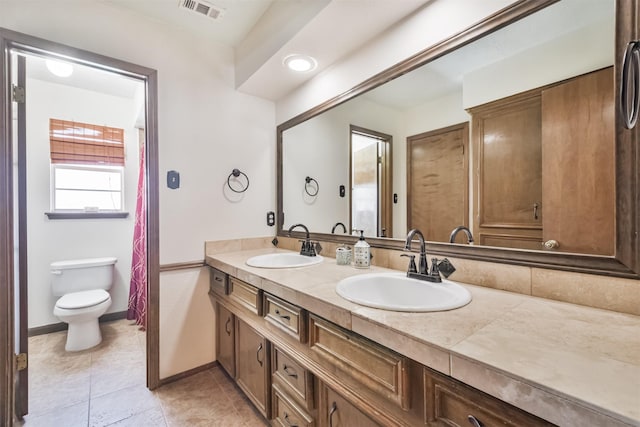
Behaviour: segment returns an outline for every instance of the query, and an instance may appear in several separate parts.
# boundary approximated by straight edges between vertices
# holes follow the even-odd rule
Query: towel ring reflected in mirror
[[[227,180],[227,184],[228,186],[233,192],[238,193],[242,193],[246,191],[249,187],[250,181],[247,175],[236,168],[235,167],[229,176],[228,176]],[[232,177],[236,178],[240,178],[238,177],[242,176],[246,179],[246,184],[241,183],[242,187],[241,189],[237,189],[235,188],[231,185],[231,181]],[[240,182],[241,180],[240,179],[236,179],[236,181]]]
[[[313,197],[317,195],[319,191],[319,185],[317,181],[313,178],[312,178],[308,176],[305,178],[305,182],[304,189],[305,191],[308,195]]]

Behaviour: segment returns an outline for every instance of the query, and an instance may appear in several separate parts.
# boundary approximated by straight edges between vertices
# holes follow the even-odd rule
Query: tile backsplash
[[[522,266],[510,265],[449,257],[456,269],[450,279],[460,282],[570,303],[636,315],[640,315],[640,281],[636,280]],[[205,253],[209,254],[272,247],[273,236],[267,237],[210,242],[205,242]],[[372,248],[372,265],[406,271],[408,260],[399,256],[402,252],[397,250]],[[278,248],[298,251],[300,246],[298,239],[278,236]],[[335,258],[337,243],[321,241],[322,249],[321,256]]]

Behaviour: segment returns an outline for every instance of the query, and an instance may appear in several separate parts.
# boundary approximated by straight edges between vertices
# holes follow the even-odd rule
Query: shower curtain
[[[140,325],[142,330],[146,330],[147,276],[146,212],[145,156],[144,131],[140,129],[140,161],[137,194],[134,231],[133,238],[133,247],[130,288],[128,304],[127,319],[134,320],[137,325]]]

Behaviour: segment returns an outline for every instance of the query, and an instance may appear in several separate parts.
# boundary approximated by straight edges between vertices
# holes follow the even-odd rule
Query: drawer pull
[[[285,412],[284,415],[284,420],[287,424],[288,426],[293,427],[298,427],[298,425],[296,424],[291,423],[289,420],[289,416],[287,412]]]
[[[263,364],[263,360],[260,357],[260,352],[261,352],[263,348],[263,344],[261,343],[260,343],[257,349],[256,356],[257,361],[262,368]]]
[[[222,282],[224,280],[220,277],[216,276],[215,278],[214,276],[214,280],[218,282]]]
[[[483,427],[482,423],[473,416],[474,415],[469,415],[468,418],[469,423],[474,427]]]
[[[332,404],[329,414],[329,426],[332,427],[333,427],[333,423],[332,418],[334,414],[337,410],[337,405],[335,401]]]
[[[283,366],[283,371],[289,376],[297,379],[298,377],[298,376],[297,372],[290,367],[286,365]]]
[[[230,331],[229,326],[231,321],[231,317],[228,317],[228,318],[225,324],[225,331],[229,337],[230,335],[231,337],[231,329]]]
[[[289,315],[282,315],[278,308],[277,310],[276,308],[275,313],[275,314],[279,316],[282,319],[286,319],[284,320],[290,321],[290,319],[291,319]]]

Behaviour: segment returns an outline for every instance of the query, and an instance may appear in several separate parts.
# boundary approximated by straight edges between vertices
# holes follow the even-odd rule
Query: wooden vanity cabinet
[[[489,427],[495,426],[508,427],[540,427],[544,426],[548,427],[553,425],[502,401],[453,379],[437,373],[426,367],[424,367],[425,405],[426,424],[430,426]]]
[[[551,426],[547,422],[393,351],[381,345],[292,304],[262,291],[249,284],[229,277],[230,294],[211,292],[215,302],[217,325],[217,359],[258,410],[275,426],[323,427],[414,426],[418,425],[439,426],[483,426]],[[263,308],[264,316],[257,315],[259,307]]]
[[[259,333],[241,319],[236,317],[235,333],[236,335],[235,345],[236,359],[236,381],[238,385],[261,413],[269,420],[271,414],[270,395],[271,382],[270,379],[271,372],[270,367],[270,343]]]
[[[216,337],[216,358],[220,364],[232,378],[235,378],[235,315],[216,301],[216,326],[217,330]]]

